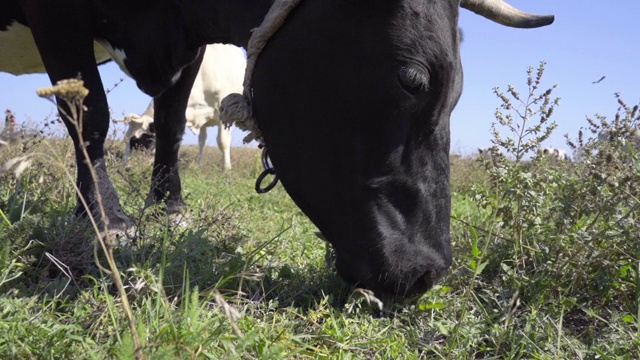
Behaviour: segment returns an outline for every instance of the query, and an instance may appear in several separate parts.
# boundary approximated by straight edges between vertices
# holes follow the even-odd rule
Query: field
[[[233,170],[223,173],[218,150],[208,147],[202,167],[195,165],[196,146],[182,147],[181,169],[188,212],[177,218],[143,207],[152,165],[147,154],[135,153],[127,167],[120,164],[121,143],[109,140],[107,160],[110,173],[128,213],[136,220],[137,239],[121,239],[112,254],[119,273],[110,275],[107,256],[96,242],[97,235],[90,225],[69,216],[75,204],[73,150],[69,140],[39,138],[0,148],[0,217],[0,359],[41,358],[133,358],[136,341],[148,359],[201,358],[236,359],[640,359],[640,161],[631,148],[592,140],[599,129],[611,129],[624,134],[639,121],[638,106],[628,106],[619,98],[617,116],[594,118],[572,142],[574,162],[559,162],[537,154],[537,148],[554,128],[551,116],[555,103],[551,92],[530,87],[522,97],[515,90],[497,94],[504,104],[496,120],[494,142],[506,155],[486,159],[452,156],[452,240],[455,262],[445,279],[425,295],[409,302],[385,301],[381,310],[379,300],[345,285],[325,263],[325,243],[316,236],[316,229],[288,197],[281,185],[263,196],[252,191],[261,168],[257,149],[232,148]],[[520,117],[515,104],[519,98],[527,99],[519,107],[532,110],[535,117]],[[539,85],[542,73],[530,71],[530,84]],[[124,283],[125,302],[113,276]]]

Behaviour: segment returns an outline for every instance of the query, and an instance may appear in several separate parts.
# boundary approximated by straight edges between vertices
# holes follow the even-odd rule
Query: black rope
[[[262,148],[262,165],[264,169],[262,173],[258,177],[256,180],[255,187],[256,193],[263,194],[273,189],[277,184],[279,180],[276,173],[275,169],[271,163],[268,154],[267,150],[264,145]],[[262,187],[263,180],[269,175],[273,175],[273,179],[266,187]]]

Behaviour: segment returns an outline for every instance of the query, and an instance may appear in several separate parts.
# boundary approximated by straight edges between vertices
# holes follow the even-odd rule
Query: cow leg
[[[131,150],[130,143],[131,139],[126,139],[125,137],[125,145],[124,154],[122,159],[122,163],[125,164],[127,163],[130,156]]]
[[[231,148],[231,127],[227,128],[224,124],[219,124],[218,134],[217,139],[218,146],[221,151],[223,155],[223,165],[225,170],[231,170],[230,146]]]
[[[200,167],[202,161],[204,149],[206,145],[207,135],[207,126],[202,126],[198,135],[199,143],[199,153],[197,159],[197,163]]]
[[[131,140],[136,133],[141,129],[142,125],[135,121],[131,121],[128,123],[128,127],[123,140],[125,144],[124,157],[123,155],[122,163],[125,164],[127,163],[131,154]]]
[[[178,168],[178,152],[185,128],[186,120],[185,113],[190,92],[202,61],[204,50],[200,54],[192,64],[184,68],[181,76],[176,83],[154,99],[154,120],[156,136],[156,144],[155,161],[152,176],[152,186],[146,204],[156,203],[162,201],[166,202],[168,213],[180,212],[181,208],[185,205],[181,195],[181,186]]]
[[[87,2],[66,0],[56,1],[44,1],[22,0],[21,4],[31,28],[33,36],[50,79],[53,84],[60,80],[81,77],[89,93],[84,102],[86,110],[82,119],[81,134],[73,120],[66,117],[64,113],[69,114],[69,108],[66,103],[58,98],[57,103],[60,109],[60,115],[74,143],[77,168],[77,184],[79,191],[76,214],[84,216],[88,211],[101,218],[95,192],[99,189],[107,220],[110,229],[124,230],[130,222],[120,206],[117,194],[107,174],[104,158],[104,142],[109,128],[109,112],[106,97],[97,67],[93,50],[92,29],[86,15],[91,12],[86,6]],[[92,165],[99,185],[97,190],[91,174]],[[88,152],[89,162],[87,162],[83,153],[83,147]],[[81,198],[85,200],[90,209],[82,205]]]

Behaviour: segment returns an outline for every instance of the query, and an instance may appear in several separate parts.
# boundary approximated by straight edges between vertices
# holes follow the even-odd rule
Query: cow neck
[[[229,15],[227,9],[228,6],[226,1],[208,0],[192,0],[188,1],[180,1],[181,12],[189,41],[193,47],[197,47],[204,46],[211,43],[228,43],[230,37],[229,30],[225,25],[224,17]]]
[[[182,12],[189,40],[193,46],[202,46],[207,44],[218,43],[232,44],[237,46],[246,48],[253,29],[262,22],[272,5],[272,0],[190,0],[181,2]]]
[[[255,184],[255,191],[261,194],[267,192],[275,187],[279,180],[275,170],[270,162],[266,145],[256,120],[252,112],[252,97],[251,82],[254,69],[260,54],[268,42],[282,25],[291,13],[302,0],[276,0],[270,9],[260,26],[254,30],[247,47],[247,63],[243,85],[243,94],[230,94],[222,100],[220,110],[220,121],[227,126],[234,124],[239,128],[250,133],[242,140],[246,143],[255,140],[259,142],[262,149],[262,163],[264,170],[258,177]],[[263,182],[268,175],[273,176],[268,186],[263,186]]]
[[[260,54],[270,39],[274,36],[278,29],[283,25],[287,18],[300,3],[303,0],[276,0],[269,10],[262,23],[258,28],[254,29],[247,47],[247,63],[243,85],[243,94],[230,94],[222,100],[220,120],[227,126],[235,125],[244,131],[250,132],[243,140],[245,143],[255,140],[259,142],[263,148],[266,144],[260,131],[257,120],[253,117],[251,105],[253,96],[251,82],[254,69]]]

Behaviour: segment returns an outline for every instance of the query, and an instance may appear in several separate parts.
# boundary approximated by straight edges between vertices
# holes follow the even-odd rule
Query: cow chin
[[[387,203],[386,208],[381,210],[379,204],[375,206],[374,220],[368,222],[375,224],[373,229],[369,226],[370,232],[365,231],[360,232],[368,235],[360,235],[357,240],[326,237],[333,244],[336,250],[336,271],[348,284],[373,290],[378,296],[405,298],[423,294],[440,280],[452,262],[448,231],[438,224],[405,223],[411,216],[400,217],[396,208]],[[402,221],[390,223],[389,219],[402,219]],[[384,212],[384,217],[379,215]]]
[[[339,256],[336,262],[336,269],[341,278],[351,285],[372,290],[378,296],[388,298],[409,298],[422,295],[434,286],[443,276],[448,268],[447,266],[435,268],[430,270],[425,270],[421,266],[412,271],[407,272],[395,271],[384,272],[376,271],[371,272],[365,271],[359,274],[354,274],[354,263]]]

